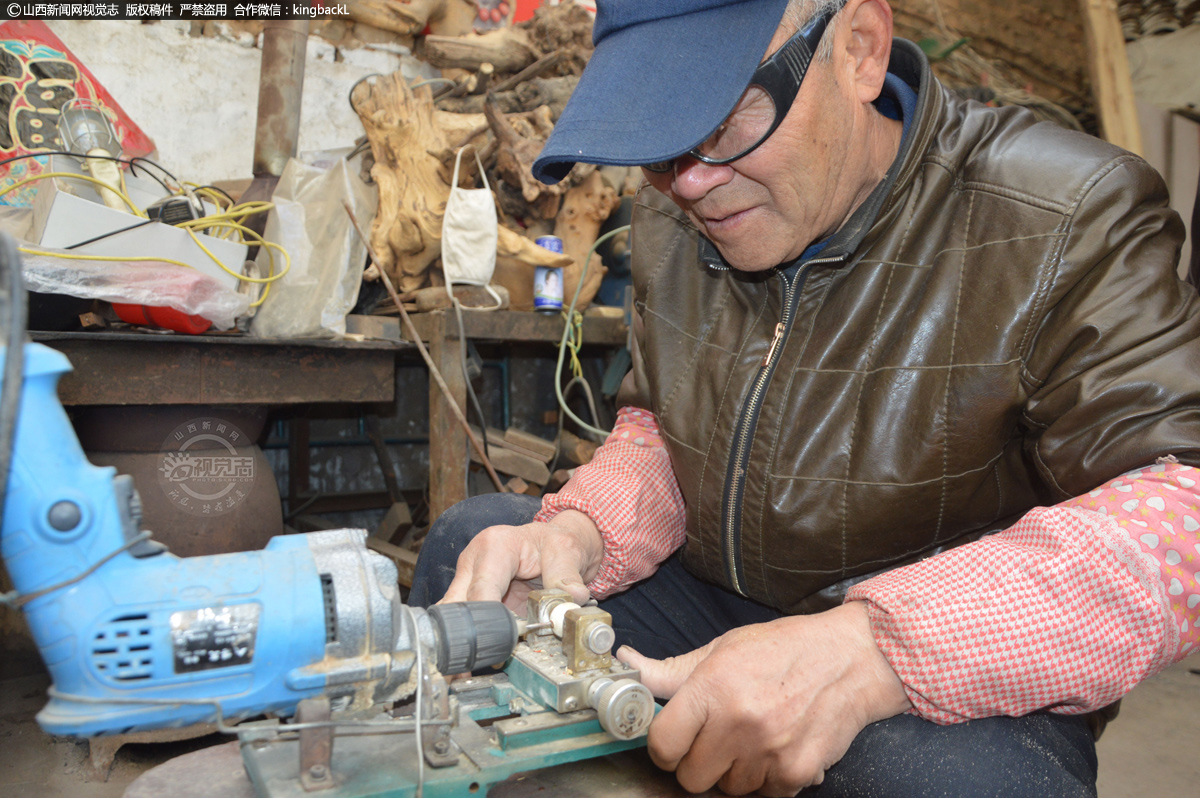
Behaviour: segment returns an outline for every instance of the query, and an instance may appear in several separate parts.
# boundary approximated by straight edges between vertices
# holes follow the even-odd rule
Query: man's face
[[[799,257],[808,246],[835,231],[866,194],[859,183],[862,166],[853,162],[852,149],[862,144],[859,128],[863,109],[857,108],[853,87],[846,85],[844,62],[835,57],[832,62],[815,58],[786,118],[770,138],[750,154],[727,165],[712,166],[686,156],[677,159],[674,170],[662,174],[642,170],[651,185],[671,198],[718,248],[732,267],[749,272],[762,271]],[[785,25],[777,31],[767,53],[774,53],[794,31]],[[836,34],[832,25],[825,36]]]

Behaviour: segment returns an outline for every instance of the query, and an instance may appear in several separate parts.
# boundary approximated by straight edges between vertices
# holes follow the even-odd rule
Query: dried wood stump
[[[434,33],[451,36],[458,36],[470,32],[478,10],[476,4],[470,0],[357,0],[346,4],[349,16],[357,22],[409,37],[421,34],[428,25]]]
[[[593,171],[583,182],[567,191],[556,220],[555,234],[563,240],[564,254],[570,255],[574,263],[564,270],[564,307],[570,302],[579,283],[585,261],[602,225],[620,203],[616,191],[605,183],[599,171]],[[594,297],[607,270],[598,255],[593,255],[575,309],[582,312]]]
[[[377,266],[386,270],[400,291],[410,291],[425,285],[427,268],[440,257],[442,218],[450,188],[450,178],[441,155],[465,144],[475,134],[480,141],[483,135],[473,121],[435,112],[429,87],[411,91],[399,71],[390,75],[373,77],[356,85],[350,100],[365,127],[375,162],[370,172],[379,189],[379,208],[371,231],[371,244],[381,261]]]

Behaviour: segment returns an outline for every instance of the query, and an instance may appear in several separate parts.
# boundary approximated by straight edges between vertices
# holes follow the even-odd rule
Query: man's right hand
[[[600,567],[604,551],[602,538],[598,529],[587,515],[568,509],[554,517],[551,521],[520,526],[495,526],[487,528],[477,535],[458,558],[456,574],[441,603],[458,601],[501,600],[516,613],[524,614],[527,595],[540,587],[565,589],[575,602],[582,604],[590,597],[586,584],[594,578]]]

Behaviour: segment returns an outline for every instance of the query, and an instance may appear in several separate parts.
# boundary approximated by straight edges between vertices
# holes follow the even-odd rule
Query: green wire
[[[567,342],[572,333],[572,320],[574,316],[576,304],[586,277],[590,261],[599,246],[616,235],[629,230],[630,225],[624,225],[613,230],[598,238],[592,246],[585,261],[575,292],[566,315],[566,321],[562,338],[560,342],[554,382],[557,401],[564,413],[584,430],[603,439],[607,437],[610,432],[595,427],[582,420],[569,409],[562,394],[561,375]]]

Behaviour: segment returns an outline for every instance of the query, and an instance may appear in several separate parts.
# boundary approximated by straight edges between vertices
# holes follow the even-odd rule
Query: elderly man
[[[637,349],[615,429],[592,461],[555,496],[483,496],[454,507],[434,526],[419,565],[413,600],[503,599],[516,608],[533,585],[559,586],[611,609],[623,647],[617,652],[667,704],[649,729],[649,754],[688,789],[789,796],[806,787],[820,795],[1095,796],[1095,736],[1112,705],[1136,683],[1196,649],[1200,595],[1200,476],[1200,301],[1175,275],[1182,230],[1154,170],[1128,153],[1013,110],[962,102],[937,82],[918,48],[894,37],[886,0],[612,0],[598,4],[594,56],[535,168],[541,180],[561,179],[575,161],[643,166],[646,181],[633,220]]]

